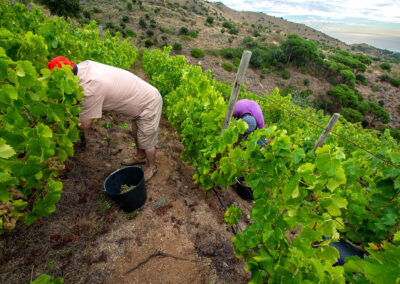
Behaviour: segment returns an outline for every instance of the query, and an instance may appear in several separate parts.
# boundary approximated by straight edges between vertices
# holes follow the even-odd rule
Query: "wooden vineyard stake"
[[[104,40],[104,33],[102,25],[99,25],[99,32],[101,40]]]
[[[339,119],[340,115],[339,113],[334,113],[328,123],[324,130],[320,136],[317,142],[314,147],[313,151],[314,151],[323,144],[326,138],[330,132],[337,121]]]
[[[222,128],[221,133],[222,134],[223,132],[228,126],[230,122],[237,99],[240,92],[240,89],[242,84],[244,80],[246,70],[247,70],[248,66],[251,56],[251,52],[247,50],[245,50],[242,55],[242,56],[239,68],[237,74],[234,86],[233,86],[226,114]]]

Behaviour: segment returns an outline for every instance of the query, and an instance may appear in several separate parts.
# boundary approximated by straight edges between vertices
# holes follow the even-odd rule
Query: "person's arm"
[[[82,130],[86,130],[90,128],[91,122],[92,124],[93,119],[84,119],[80,118],[80,125],[77,127]]]

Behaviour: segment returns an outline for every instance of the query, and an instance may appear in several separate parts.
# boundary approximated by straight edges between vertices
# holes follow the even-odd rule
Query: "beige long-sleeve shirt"
[[[158,90],[146,82],[130,72],[122,69],[92,61],[88,60],[78,64],[78,71],[77,76],[80,78],[79,82],[84,89],[84,97],[81,108],[80,119],[94,119],[102,117],[102,111],[116,111],[134,118],[138,118],[155,111],[151,107],[153,103],[159,96]]]

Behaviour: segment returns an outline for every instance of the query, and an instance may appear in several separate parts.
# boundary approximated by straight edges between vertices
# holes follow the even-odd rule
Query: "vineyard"
[[[239,97],[257,101],[263,110],[266,128],[257,130],[237,146],[238,137],[247,129],[245,123],[235,120],[220,134],[232,86],[216,81],[209,72],[188,64],[184,56],[169,56],[170,48],[162,50],[144,50],[141,61],[151,84],[159,90],[163,97],[163,110],[183,146],[180,158],[195,169],[193,180],[206,191],[215,188],[229,188],[240,177],[253,189],[254,197],[248,226],[233,238],[235,255],[246,262],[246,271],[251,273],[251,283],[301,283],[306,282],[341,283],[350,282],[397,283],[400,279],[400,159],[399,146],[387,130],[383,133],[362,128],[360,124],[353,124],[341,119],[333,129],[336,135],[329,135],[323,146],[314,151],[314,146],[321,132],[320,126],[325,126],[330,118],[322,112],[293,106],[290,96],[280,96],[278,88],[271,94],[258,95],[243,89]],[[75,26],[59,18],[46,18],[37,7],[30,11],[23,5],[1,3],[0,8],[0,202],[0,233],[13,234],[12,230],[21,223],[31,225],[54,212],[63,190],[63,185],[58,176],[64,169],[68,159],[74,156],[74,144],[79,138],[78,124],[79,102],[84,96],[77,79],[68,68],[51,72],[45,67],[48,61],[56,55],[65,55],[75,62],[89,59],[119,67],[128,70],[137,61],[138,51],[126,38],[106,32],[102,39],[94,22],[84,27]],[[351,242],[365,252],[365,258],[349,257],[343,266],[335,266],[339,256],[338,250],[328,244],[339,240]],[[231,206],[225,214],[225,221],[230,225],[236,223],[241,213],[240,207]]]

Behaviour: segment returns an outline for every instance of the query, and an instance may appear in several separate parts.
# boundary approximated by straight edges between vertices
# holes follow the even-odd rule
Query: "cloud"
[[[271,16],[282,17],[290,21],[305,24],[320,31],[344,41],[347,43],[358,43],[365,42],[371,45],[396,51],[400,50],[400,0],[336,0],[324,1],[302,0],[290,0],[286,1],[278,0],[215,0],[223,3],[230,8],[240,11],[246,11],[263,12]]]
[[[239,11],[253,11],[264,12],[267,14],[286,17],[287,16],[315,16],[327,18],[345,19],[346,18],[359,18],[378,21],[382,21],[400,24],[400,0],[363,0],[362,2],[354,0],[339,0],[323,1],[301,0],[281,1],[277,0],[273,1],[265,0],[221,0],[225,5]]]

